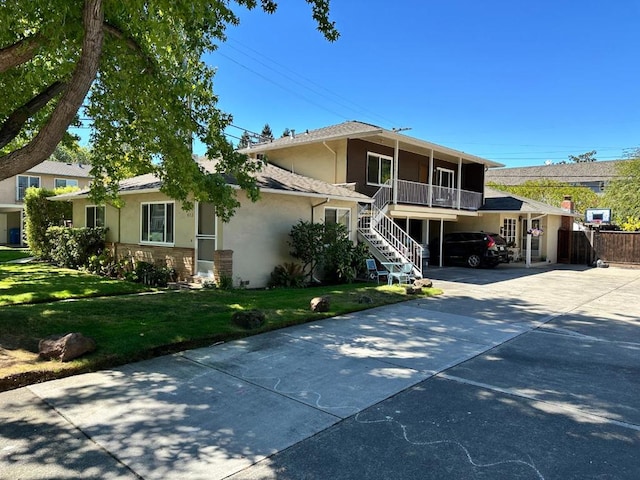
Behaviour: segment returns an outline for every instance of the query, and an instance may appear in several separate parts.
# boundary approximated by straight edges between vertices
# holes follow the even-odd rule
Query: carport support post
[[[532,245],[531,222],[531,215],[529,212],[527,215],[527,230],[526,253],[526,268],[530,268],[531,264],[531,249]]]

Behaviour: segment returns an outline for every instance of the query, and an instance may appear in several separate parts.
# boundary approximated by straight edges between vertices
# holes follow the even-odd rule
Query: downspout
[[[311,222],[314,223],[314,214],[315,208],[326,204],[330,202],[330,198],[327,198],[326,200],[315,205],[312,205],[311,208]]]
[[[334,155],[334,183],[339,183],[337,177],[338,168],[337,163],[337,152],[332,149],[327,145],[326,141],[321,142],[324,146],[326,148]]]

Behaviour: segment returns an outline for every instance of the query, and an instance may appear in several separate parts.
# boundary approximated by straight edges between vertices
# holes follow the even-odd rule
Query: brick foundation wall
[[[175,269],[177,276],[177,280],[190,280],[194,273],[195,259],[195,252],[193,248],[186,248],[131,244],[117,243],[109,243],[105,246],[110,249],[118,260],[129,259],[133,261],[143,261],[154,264],[164,264],[169,267]]]
[[[233,250],[216,250],[214,253],[214,280],[217,284],[223,275],[228,277],[233,278]]]

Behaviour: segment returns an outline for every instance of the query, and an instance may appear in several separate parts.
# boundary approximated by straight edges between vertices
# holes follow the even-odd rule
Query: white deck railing
[[[403,180],[397,180],[397,186],[398,190],[397,195],[397,202],[403,204],[442,207],[477,211],[482,204],[482,193],[432,185],[431,187],[427,184]]]

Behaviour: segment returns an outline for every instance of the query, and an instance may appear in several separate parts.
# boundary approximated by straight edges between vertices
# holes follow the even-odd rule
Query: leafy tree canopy
[[[520,185],[512,185],[508,186],[490,182],[488,186],[534,200],[542,202],[555,207],[560,207],[565,195],[571,195],[576,212],[584,213],[587,208],[593,208],[598,206],[600,200],[597,194],[587,187],[576,186],[550,179],[528,180]]]
[[[71,146],[66,145],[61,143],[55,148],[54,152],[48,160],[64,163],[75,164],[82,164],[86,165],[91,164],[91,151],[87,148],[76,144]]]
[[[232,174],[253,200],[257,197],[257,189],[250,173],[260,167],[235,152],[223,133],[232,117],[216,108],[217,99],[212,90],[214,70],[202,61],[202,56],[224,41],[226,28],[239,23],[238,10],[257,8],[258,0],[193,0],[189,1],[159,0],[86,0],[82,1],[48,0],[13,0],[0,2],[0,89],[4,94],[0,96],[0,180],[19,174],[49,158],[61,141],[69,139],[68,128],[79,121],[79,112],[92,120],[91,140],[93,152],[94,198],[105,200],[114,194],[117,182],[123,178],[123,166],[128,173],[154,172],[163,180],[165,193],[190,205],[191,200],[215,201],[220,216],[227,220],[237,205],[233,191],[223,180],[222,172]],[[329,18],[329,0],[306,0],[320,31],[330,41],[337,40],[338,33]],[[216,172],[207,175],[192,158],[190,147],[193,135],[207,146],[207,157],[219,160]],[[278,4],[272,0],[260,0],[259,5],[267,13],[274,13]]]
[[[616,167],[616,178],[609,182],[606,188],[602,202],[603,206],[611,208],[614,222],[627,230],[635,231],[640,221],[640,147],[629,153],[629,160],[618,163]]]
[[[593,150],[576,156],[572,155],[567,156],[571,162],[578,163],[584,163],[593,162],[597,160],[595,156],[597,152],[596,150]]]

